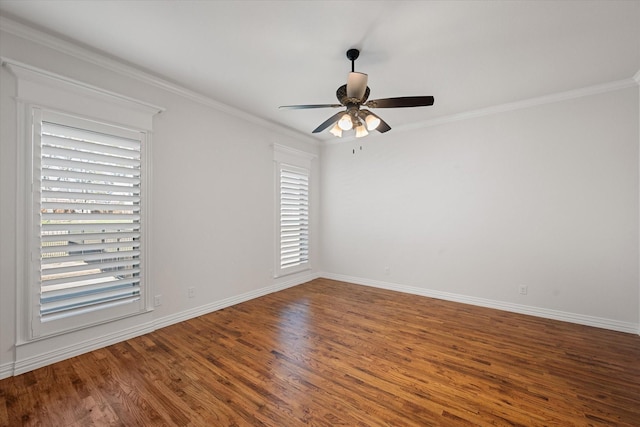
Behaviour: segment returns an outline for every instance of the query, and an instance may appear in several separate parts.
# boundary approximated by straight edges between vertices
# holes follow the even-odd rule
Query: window
[[[311,245],[310,209],[311,189],[310,185],[311,177],[311,161],[315,155],[284,146],[274,145],[276,204],[276,242],[275,277],[296,273],[311,269]]]
[[[40,242],[39,273],[39,317],[43,323],[104,309],[127,305],[120,313],[140,311],[141,291],[140,224],[141,176],[141,149],[144,139],[144,133],[99,124],[34,108],[33,130],[35,161],[34,182],[39,191],[34,191],[34,205],[40,213],[40,220],[35,224]]]
[[[164,110],[159,107],[18,62],[3,57],[3,64],[17,79],[16,105],[18,114],[18,164],[21,171],[18,175],[17,195],[18,238],[16,242],[18,281],[17,331],[20,345],[32,340],[68,332],[151,311],[149,284],[145,272],[149,270],[148,244],[150,232],[147,218],[151,189],[148,180],[153,116]]]
[[[280,177],[280,231],[279,235],[280,241],[280,270],[284,271],[306,265],[309,261],[309,175],[307,170],[286,165],[281,165],[279,173]]]

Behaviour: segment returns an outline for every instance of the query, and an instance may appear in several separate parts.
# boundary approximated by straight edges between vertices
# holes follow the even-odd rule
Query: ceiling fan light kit
[[[368,85],[368,74],[355,72],[355,62],[360,53],[358,49],[349,49],[346,54],[347,58],[351,61],[351,71],[347,78],[347,84],[339,87],[336,92],[336,96],[340,104],[324,104],[290,105],[279,107],[283,109],[341,108],[346,107],[345,111],[336,113],[311,132],[318,133],[330,127],[330,133],[337,137],[342,137],[344,131],[354,129],[356,138],[364,137],[371,131],[376,130],[381,133],[388,132],[392,128],[378,116],[369,110],[360,107],[375,108],[399,108],[429,106],[434,104],[434,96],[421,96],[386,98],[367,101],[370,91]]]

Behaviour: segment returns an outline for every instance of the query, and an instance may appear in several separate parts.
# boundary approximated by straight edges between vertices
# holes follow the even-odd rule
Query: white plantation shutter
[[[309,262],[309,172],[304,169],[281,165],[280,170],[280,271],[304,265]]]
[[[41,323],[125,305],[130,308],[118,308],[119,315],[139,311],[141,295],[141,155],[144,133],[96,124],[76,119],[65,120],[63,116],[43,111],[41,120],[34,120],[34,151],[41,164],[35,169],[36,201],[40,210],[39,232],[40,244],[40,282],[39,314]]]

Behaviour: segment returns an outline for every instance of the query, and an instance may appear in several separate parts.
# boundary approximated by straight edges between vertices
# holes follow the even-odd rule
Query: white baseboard
[[[592,316],[512,303],[481,298],[427,289],[393,283],[325,272],[320,274],[320,277],[362,285],[439,299],[495,309],[578,324],[640,335],[640,324]]]
[[[158,329],[187,320],[247,301],[272,293],[310,281],[320,277],[317,273],[312,272],[302,275],[297,275],[292,279],[242,294],[184,311],[167,316],[154,320],[155,329]]]
[[[490,308],[606,329],[640,335],[640,324],[553,310],[451,293],[368,279],[330,273],[310,273],[303,275],[298,275],[288,280],[249,292],[160,318],[153,321],[77,344],[61,348],[39,355],[0,365],[0,380],[13,375],[17,375],[129,339],[151,332],[155,330],[237,304],[310,281],[320,277],[400,292]]]
[[[3,379],[7,378],[13,375],[14,365],[13,361],[5,364],[0,365],[0,380]]]
[[[136,337],[173,324],[177,323],[218,310],[307,282],[320,277],[316,272],[307,272],[309,273],[292,276],[289,280],[279,281],[278,283],[239,295],[225,299],[150,321],[138,326],[119,331],[76,344],[56,349],[45,353],[0,365],[0,379],[24,373],[33,370],[70,358]]]
[[[18,375],[36,369],[98,349],[142,335],[153,331],[153,322],[146,322],[146,323],[95,338],[76,344],[59,348],[52,351],[19,360],[14,363],[10,373],[12,375]]]

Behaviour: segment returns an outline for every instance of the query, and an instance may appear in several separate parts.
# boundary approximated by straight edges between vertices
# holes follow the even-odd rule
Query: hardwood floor
[[[429,426],[433,425],[612,426],[640,426],[640,336],[631,335],[322,279],[318,280],[228,308],[0,382],[0,424],[7,426],[87,426],[91,425],[148,426]]]

